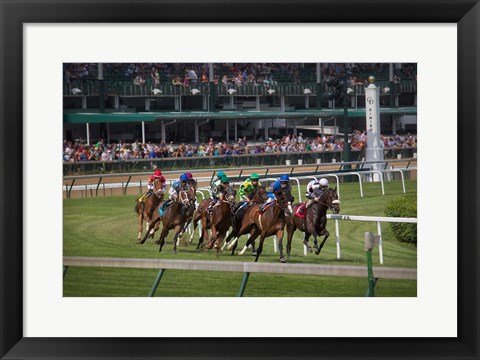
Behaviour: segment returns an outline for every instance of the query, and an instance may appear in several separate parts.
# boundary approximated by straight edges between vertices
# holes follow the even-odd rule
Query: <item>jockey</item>
[[[247,202],[251,202],[253,197],[253,194],[261,185],[259,181],[259,175],[255,173],[252,173],[249,178],[247,178],[241,186],[239,191],[240,197],[242,203]]]
[[[197,182],[193,177],[192,173],[188,172],[184,174],[188,177],[187,183],[192,186],[196,186]]]
[[[208,207],[206,211],[210,213],[214,207],[221,203],[217,201],[223,198],[225,190],[229,187],[229,179],[227,176],[223,176],[219,181],[221,183],[217,186],[216,186],[212,192],[213,200]]]
[[[157,169],[158,170],[155,170],[154,174],[150,176],[147,185],[147,192],[143,194],[140,198],[141,202],[145,201],[146,198],[152,194],[154,189],[153,185],[156,180],[160,180],[161,184],[161,190],[159,190],[163,193],[165,191],[166,187],[166,180],[164,176],[162,174],[161,170]]]
[[[150,176],[149,179],[147,186],[147,188],[149,191],[150,193],[153,189],[153,185],[154,181],[158,179],[162,184],[162,191],[165,190],[166,186],[166,180],[164,176],[162,174],[161,170],[157,169],[156,171],[155,169],[154,175]]]
[[[301,209],[301,213],[302,215],[305,211],[311,204],[314,200],[315,199],[320,199],[328,188],[329,187],[329,183],[327,179],[321,177],[320,181],[314,180],[310,181],[307,185],[307,189],[306,196],[309,200],[306,202],[306,206]]]
[[[187,181],[188,183],[188,177],[186,174],[182,174],[179,179],[174,182],[171,186],[168,193],[169,193],[169,200],[165,201],[161,208],[163,212],[169,204],[174,201],[175,201],[178,196],[179,192],[182,190],[187,190],[188,186]]]
[[[221,179],[226,175],[223,171],[219,171],[213,178],[210,184],[210,193],[212,198],[214,199],[216,198],[215,194],[216,190],[215,190],[221,183]]]
[[[267,206],[267,205],[276,200],[275,195],[276,192],[283,189],[291,190],[290,181],[288,175],[282,175],[279,180],[276,181],[271,184],[268,193],[268,199],[260,208],[258,212],[263,214],[263,212]]]

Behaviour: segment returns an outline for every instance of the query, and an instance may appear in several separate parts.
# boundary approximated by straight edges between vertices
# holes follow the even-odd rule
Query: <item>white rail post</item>
[[[380,221],[377,221],[377,232],[379,239],[378,244],[379,248],[379,252],[380,264],[383,264],[383,253],[382,238],[381,225]]]
[[[339,222],[336,218],[335,222],[336,236],[336,241],[337,255],[337,259],[340,259],[341,255],[340,254],[340,239],[339,226]]]

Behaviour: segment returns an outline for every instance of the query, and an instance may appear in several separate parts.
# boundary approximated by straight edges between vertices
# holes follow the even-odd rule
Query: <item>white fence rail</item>
[[[339,276],[367,277],[367,266],[359,266],[326,265],[314,264],[291,264],[247,262],[215,261],[193,260],[149,259],[85,257],[63,257],[63,266],[107,267],[120,268],[133,268],[168,269],[200,271],[211,271],[255,273],[295,274],[306,275]],[[374,267],[375,277],[381,278],[398,279],[408,279],[415,280],[417,277],[417,270],[412,268],[396,268]]]

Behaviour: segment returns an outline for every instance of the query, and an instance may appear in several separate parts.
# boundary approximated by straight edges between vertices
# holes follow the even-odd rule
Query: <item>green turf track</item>
[[[215,251],[197,251],[198,231],[195,235],[193,244],[181,244],[176,255],[172,252],[172,231],[161,253],[150,238],[144,245],[136,244],[136,216],[134,212],[135,196],[102,196],[98,197],[68,199],[64,200],[64,256],[77,256],[180,259],[231,261],[254,261],[254,256],[231,256],[227,250],[218,257]],[[364,297],[368,285],[366,278],[328,277],[297,275],[251,274],[243,296],[330,297]],[[122,269],[69,267],[64,280],[64,296],[147,296],[157,275],[157,269]],[[335,230],[334,221],[330,220],[327,226],[331,234],[320,255],[310,254],[303,256],[302,233],[296,231],[292,244],[292,258],[287,262],[302,263],[356,265],[366,266],[366,259],[363,235],[366,230],[376,233],[376,223],[366,222],[340,221],[341,260],[336,259]],[[154,296],[218,297],[223,296],[236,296],[244,274],[197,271],[166,270]],[[364,198],[360,197],[358,183],[341,183],[341,214],[373,216],[384,216],[384,207],[388,200],[403,195],[401,181],[385,182],[385,195],[382,197],[380,183],[364,183]],[[395,239],[388,223],[382,223],[384,267],[417,268],[417,249],[414,245],[402,243]],[[417,282],[410,280],[395,280],[379,279],[375,289],[375,296],[409,297],[417,295]],[[271,236],[265,240],[264,249],[258,262],[279,262],[279,256],[273,252],[273,241]],[[416,195],[416,181],[406,180],[406,193]],[[378,249],[373,249],[373,266],[379,266]],[[246,236],[239,239],[239,248],[245,244]],[[294,197],[298,197],[294,188]]]

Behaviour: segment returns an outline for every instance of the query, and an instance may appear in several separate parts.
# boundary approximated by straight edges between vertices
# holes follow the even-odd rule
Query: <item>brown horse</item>
[[[240,203],[234,208],[233,223],[233,229],[227,238],[222,248],[222,250],[226,247],[232,251],[231,255],[234,255],[237,246],[238,238],[243,235],[249,233],[251,238],[255,239],[259,234],[258,230],[254,225],[253,216],[263,203],[269,198],[266,189],[263,187],[259,187],[255,192],[250,203]],[[253,240],[251,246],[253,247],[252,254],[256,256],[256,253]]]
[[[138,222],[138,235],[137,240],[140,240],[142,235],[143,223],[144,219],[146,222],[146,231],[154,215],[155,210],[163,199],[164,198],[163,185],[159,178],[153,181],[153,189],[150,191],[151,195],[144,193],[141,197],[136,200],[136,204],[134,209],[137,214]],[[150,231],[150,235],[153,239],[154,232],[158,230],[158,225]],[[142,201],[139,199],[145,199]]]
[[[308,242],[309,237],[313,234],[314,240],[315,255],[318,255],[323,247],[327,239],[330,235],[326,228],[327,220],[326,214],[328,209],[332,210],[336,214],[340,212],[340,201],[337,194],[336,189],[329,188],[318,198],[311,200],[311,203],[306,210],[304,218],[296,215],[290,217],[287,222],[287,248],[286,246],[287,255],[290,259],[291,243],[295,230],[298,229],[304,233],[304,244],[310,253],[312,249]],[[324,235],[324,238],[319,247],[317,241],[317,236],[321,236]],[[294,205],[294,214],[296,214],[298,207],[304,204],[303,203]]]
[[[250,215],[253,221],[255,226],[258,230],[254,235],[250,237],[240,254],[243,254],[248,246],[252,243],[259,234],[260,238],[259,245],[257,251],[255,262],[257,262],[259,257],[262,252],[265,238],[276,234],[278,243],[278,247],[280,255],[280,262],[285,263],[286,261],[283,252],[283,240],[284,230],[287,219],[292,213],[292,208],[291,204],[294,199],[289,189],[282,189],[275,192],[275,200],[271,205],[266,207],[261,215],[257,210]]]
[[[203,243],[204,239],[208,239],[207,249],[211,249],[213,247],[217,250],[217,254],[220,250],[220,245],[223,241],[227,232],[232,225],[232,208],[236,202],[235,198],[236,192],[232,187],[228,186],[221,195],[216,205],[211,210],[211,214],[206,211],[212,200],[213,199],[205,199],[199,206],[194,216],[194,228],[190,240],[192,240],[199,220],[202,222],[202,234],[197,245],[197,249],[201,248]],[[208,234],[208,229],[212,230],[210,240]]]
[[[149,227],[149,232],[159,220],[163,221],[163,225],[160,237],[155,243],[160,245],[159,252],[161,251],[169,232],[171,229],[175,229],[175,233],[173,241],[174,253],[176,253],[178,236],[186,221],[190,208],[194,207],[196,199],[195,194],[195,188],[188,186],[186,190],[180,190],[177,197],[165,210],[162,216],[152,221]],[[142,244],[144,243],[148,235],[148,232],[138,243]]]
[[[186,217],[186,221],[179,235],[179,238],[181,238],[192,221],[194,212],[195,212],[195,206],[191,207],[190,206],[187,210]],[[198,182],[194,179],[189,179],[187,182],[188,185],[194,189],[195,196],[196,198],[197,183]]]

